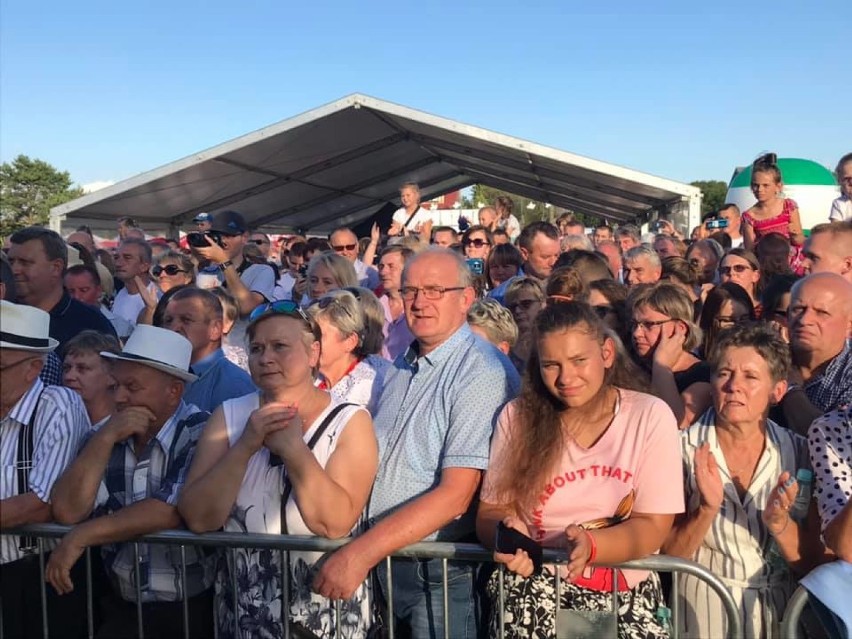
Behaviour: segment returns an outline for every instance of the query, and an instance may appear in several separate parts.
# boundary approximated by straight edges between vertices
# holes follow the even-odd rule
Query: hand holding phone
[[[508,526],[502,521],[497,524],[495,543],[495,550],[500,553],[513,555],[519,550],[525,551],[533,563],[533,569],[536,573],[541,571],[543,560],[543,547],[526,535]]]

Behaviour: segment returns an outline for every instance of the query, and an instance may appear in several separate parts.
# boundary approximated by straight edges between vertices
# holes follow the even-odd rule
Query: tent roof
[[[653,210],[662,212],[687,200],[700,198],[700,190],[689,185],[572,154],[355,93],[331,103],[126,180],[54,208],[53,217],[87,221],[112,220],[126,214],[146,226],[187,224],[200,210],[213,212],[226,208],[240,210],[252,227],[276,231],[297,229],[318,233],[364,220],[391,201],[397,201],[400,183],[411,181],[419,183],[425,200],[478,182],[538,201],[618,221],[642,219]]]

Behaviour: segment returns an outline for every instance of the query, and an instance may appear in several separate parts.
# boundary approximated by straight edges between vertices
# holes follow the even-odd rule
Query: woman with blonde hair
[[[358,278],[352,262],[332,251],[325,251],[312,257],[308,265],[306,278],[307,286],[306,295],[309,302],[318,299],[330,291],[348,287],[358,286]]]
[[[519,277],[514,279],[508,284],[504,298],[504,304],[511,313],[518,329],[519,338],[510,352],[510,358],[518,371],[523,373],[533,345],[531,338],[531,331],[535,318],[544,307],[546,302],[543,287],[539,281],[530,277]]]
[[[653,393],[667,403],[674,413],[680,428],[687,428],[710,404],[710,370],[708,365],[692,353],[701,343],[702,332],[693,320],[694,306],[688,295],[679,287],[666,281],[653,284],[636,286],[630,293],[627,304],[633,315],[631,323],[633,350],[640,364],[650,371]]]

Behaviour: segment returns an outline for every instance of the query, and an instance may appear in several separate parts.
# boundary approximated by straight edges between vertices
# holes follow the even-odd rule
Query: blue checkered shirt
[[[466,323],[446,341],[427,355],[418,358],[416,345],[398,357],[387,374],[374,419],[374,423],[379,445],[380,463],[369,505],[370,520],[378,519],[437,487],[443,469],[457,467],[485,470],[488,462],[490,438],[502,407],[517,394],[520,386],[519,376],[511,362],[494,347],[472,333]],[[467,513],[425,539],[455,542],[474,532],[474,514],[472,505]]]
[[[99,488],[95,506],[94,516],[103,516],[146,499],[153,498],[175,506],[187,476],[195,447],[208,416],[193,405],[182,402],[177,410],[136,458],[132,437],[115,445]],[[159,544],[139,544],[140,585],[143,603],[181,600],[183,596],[180,577],[181,563],[179,547]],[[134,559],[134,543],[128,542],[103,546],[102,551],[105,565],[118,591],[125,600],[135,602],[137,598]],[[200,548],[186,547],[187,596],[192,597],[212,586],[214,575],[213,558],[204,554]]]
[[[844,348],[828,365],[823,374],[813,378],[803,385],[804,390],[810,402],[824,413],[835,410],[845,405],[852,404],[852,347],[850,347],[850,340],[846,340]]]

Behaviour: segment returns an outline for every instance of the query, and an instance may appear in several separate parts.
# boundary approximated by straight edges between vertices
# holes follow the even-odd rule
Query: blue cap
[[[195,223],[206,222],[212,222],[212,214],[205,212],[201,212],[194,217],[193,220]]]

